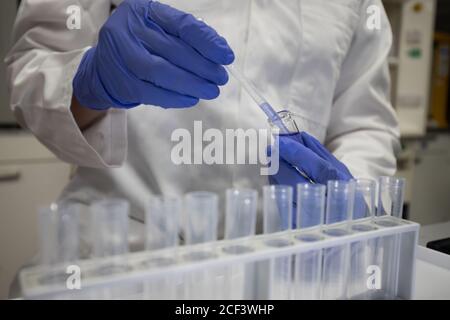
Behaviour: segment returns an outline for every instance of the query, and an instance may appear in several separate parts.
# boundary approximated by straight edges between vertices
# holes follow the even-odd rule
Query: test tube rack
[[[189,245],[154,251],[145,251],[116,256],[78,261],[70,264],[79,268],[81,289],[74,288],[67,284],[73,279],[66,263],[53,266],[37,266],[24,269],[19,276],[25,299],[215,299],[300,299],[296,294],[298,287],[317,292],[308,296],[323,299],[412,299],[414,292],[415,259],[419,228],[419,224],[389,216],[361,221],[356,221],[339,226],[330,225],[317,228],[287,231],[232,240],[225,240],[195,245]],[[322,254],[334,248],[341,248],[345,254],[343,269],[345,273],[343,283],[334,285],[344,287],[336,291],[336,296],[323,294],[324,280],[327,286],[333,285],[333,270],[324,279],[325,261]],[[319,280],[304,284],[296,277],[299,261],[309,262],[295,258],[305,254],[314,252],[321,256],[319,265],[309,265],[319,270]],[[353,264],[355,243],[364,251],[363,274],[374,260],[379,262],[378,286],[368,286],[369,268],[367,275],[362,277],[356,276]],[[364,288],[359,296],[351,296],[349,286],[356,287]],[[276,261],[285,263],[285,271],[275,270]],[[327,232],[338,227],[342,232]],[[376,254],[379,259],[371,260]]]

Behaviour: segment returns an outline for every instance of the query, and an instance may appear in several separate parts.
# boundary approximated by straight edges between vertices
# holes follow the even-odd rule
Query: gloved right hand
[[[179,108],[195,106],[202,99],[215,99],[220,93],[218,86],[226,84],[228,80],[228,75],[223,65],[231,64],[234,60],[234,53],[225,40],[213,29],[193,16],[156,1],[142,0],[125,0],[116,10],[100,30],[98,44],[86,52],[73,81],[74,95],[80,104],[91,109],[102,110],[110,108],[130,108],[143,104],[155,105],[165,108]]]

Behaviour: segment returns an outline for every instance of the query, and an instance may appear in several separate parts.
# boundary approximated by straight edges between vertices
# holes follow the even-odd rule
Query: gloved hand
[[[319,141],[305,132],[302,132],[292,136],[280,136],[279,141],[280,167],[279,173],[269,178],[276,184],[287,184],[296,187],[296,184],[310,182],[300,174],[295,168],[297,168],[305,173],[315,182],[326,185],[329,180],[341,180],[348,181],[354,178],[345,165],[334,157]]]
[[[296,194],[297,184],[306,183],[310,183],[310,181],[301,175],[297,169],[303,172],[316,183],[322,184],[326,185],[329,180],[341,180],[348,181],[354,178],[345,165],[334,157],[319,141],[305,132],[302,132],[292,136],[279,136],[279,147],[280,163],[278,173],[269,177],[270,184],[287,185],[291,185],[294,189],[294,217],[296,216]],[[313,217],[303,217],[302,227],[312,226]],[[296,229],[295,217],[292,225]]]
[[[155,1],[143,0],[125,0],[116,10],[100,30],[98,44],[85,53],[73,82],[74,95],[83,106],[99,110],[111,108],[130,108],[143,104],[155,105],[165,108],[179,108],[195,106],[202,99],[215,99],[220,93],[218,86],[226,84],[228,80],[228,74],[222,65],[231,64],[234,60],[234,54],[224,38],[218,35],[215,30],[191,15]]]

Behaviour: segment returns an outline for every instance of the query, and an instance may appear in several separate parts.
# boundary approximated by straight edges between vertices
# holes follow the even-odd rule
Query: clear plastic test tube
[[[324,185],[316,184],[305,184],[297,185],[297,219],[297,229],[304,229],[310,231],[298,237],[299,240],[306,242],[312,242],[321,240],[321,236],[318,233],[322,227],[324,221],[326,188]],[[322,250],[313,250],[297,254],[295,258],[295,274],[293,297],[296,300],[315,300],[320,299],[321,273],[322,265]]]
[[[325,214],[326,186],[318,184],[314,185],[307,183],[297,185],[297,214],[296,212],[297,229],[319,228],[323,226]]]
[[[258,194],[256,190],[248,189],[228,189],[226,192],[226,216],[225,235],[225,239],[233,239],[251,236],[255,234],[256,224],[256,217],[258,205]]]
[[[185,241],[187,245],[201,244],[205,244],[204,248],[201,251],[191,252],[185,258],[192,261],[201,260],[209,256],[214,254],[214,248],[209,246],[207,243],[212,242],[217,240],[218,218],[218,207],[219,199],[217,194],[210,192],[201,192],[192,192],[185,195],[184,203],[185,209],[185,223],[184,227],[185,233]],[[185,299],[194,299],[198,300],[209,299],[215,299],[220,292],[217,286],[217,270],[206,269],[193,273],[188,273],[180,291],[181,297]]]
[[[397,297],[399,271],[399,260],[401,235],[392,235],[376,239],[375,265],[379,267],[383,276],[381,286],[380,292],[376,298],[393,299]],[[379,177],[379,189],[376,224],[385,227],[395,227],[399,222],[392,219],[393,218],[402,219],[404,200],[404,195],[406,184],[406,179],[394,177]]]
[[[293,189],[291,186],[275,185],[263,187],[263,229],[264,234],[269,234],[288,230],[292,228],[293,212],[292,214],[293,194]]]
[[[368,226],[361,223],[364,223],[373,220],[375,216],[376,204],[376,199],[377,185],[376,181],[368,179],[359,179],[355,181],[355,197],[353,215],[353,224],[352,229],[356,231],[369,231],[373,229],[367,230]]]
[[[327,185],[327,203],[325,219],[325,223],[328,227],[326,233],[335,236],[340,235],[342,229],[346,230],[353,216],[355,193],[355,180],[345,181],[334,180],[336,181],[329,181]]]
[[[92,221],[91,226],[93,246],[92,256],[95,258],[100,257],[111,257],[107,264],[101,265],[95,272],[103,276],[110,275],[119,272],[124,272],[128,270],[127,261],[123,256],[129,252],[128,238],[129,218],[129,204],[127,200],[116,198],[111,198],[94,202],[90,208]],[[124,286],[118,285],[112,287],[93,290],[90,294],[92,299],[123,299],[142,294],[142,285],[126,285]]]
[[[179,240],[179,227],[181,215],[181,207],[182,209],[181,199],[177,197],[161,196],[151,196],[148,203],[146,213],[146,250],[156,250],[177,247]],[[171,275],[149,281],[144,284],[144,298],[152,300],[168,300],[176,299],[178,277]],[[170,261],[176,257],[166,257],[166,261]],[[159,263],[154,261],[149,261],[150,264]]]
[[[263,224],[264,234],[270,234],[292,229],[293,188],[291,186],[277,185],[263,187]],[[267,291],[268,293],[267,298],[272,299],[289,299],[291,294],[292,280],[292,257],[290,256],[276,258],[269,260],[269,272],[268,277],[264,276],[264,272],[261,272],[264,281],[268,281]],[[279,247],[289,245],[288,241],[282,238],[279,239],[275,238],[266,243],[270,246]],[[259,265],[260,270],[264,270],[264,264]]]
[[[91,209],[93,221],[93,257],[104,257],[120,255],[128,253],[128,230],[129,222],[128,218],[129,208],[129,204],[126,200],[120,199],[109,199],[98,201],[92,204]]]
[[[40,208],[38,212],[39,229],[40,249],[41,264],[46,265],[53,265],[58,263],[71,262],[76,261],[79,257],[79,239],[80,205],[67,203],[57,204],[55,203],[48,207]]]
[[[204,243],[215,241],[217,240],[218,216],[218,205],[219,199],[217,194],[210,192],[192,192],[185,195],[185,243],[188,245]]]
[[[43,207],[38,210],[38,234],[40,254],[40,264],[48,266],[53,266],[62,263],[74,263],[79,257],[79,214],[80,208],[78,204],[53,204],[48,207]],[[65,284],[68,276],[64,270],[59,271],[52,271],[39,281],[43,283],[48,284]]]
[[[348,297],[351,299],[366,299],[370,298],[370,293],[367,284],[368,273],[367,273],[368,267],[374,264],[376,241],[372,239],[359,241],[350,244],[350,270],[348,282]],[[352,230],[358,232],[367,232],[375,229],[370,222],[372,222],[375,214],[376,190],[377,185],[375,180],[357,179],[356,184]]]
[[[389,177],[385,176],[379,178],[379,192],[377,212],[377,217],[391,216],[392,217],[401,219],[402,217],[404,201],[404,196],[406,185],[406,180],[403,178],[393,177]]]
[[[352,218],[355,193],[355,181],[329,181],[327,188],[327,204],[325,221],[327,226],[323,232],[329,236],[336,237],[347,235],[349,231],[349,224]],[[335,246],[323,250],[322,288],[321,299],[346,299],[346,294],[349,266],[349,244]]]
[[[146,227],[146,250],[156,250],[178,246],[179,234],[179,225],[181,217],[181,207],[182,209],[181,199],[177,197],[152,196],[149,201],[147,206],[145,223]]]
[[[227,253],[238,254],[242,250],[249,250],[246,246],[246,238],[254,236],[256,228],[256,218],[258,206],[258,194],[256,190],[250,189],[237,189],[235,188],[226,190],[226,205],[225,228],[225,239],[240,239],[239,244],[233,245],[225,249]],[[244,299],[246,294],[251,289],[252,283],[251,278],[253,265],[242,263],[237,263],[226,268],[219,270],[216,278],[217,286],[222,290],[221,294],[223,299]]]

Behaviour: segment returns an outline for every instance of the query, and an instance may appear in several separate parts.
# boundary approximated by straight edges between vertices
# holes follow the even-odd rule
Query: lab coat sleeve
[[[377,0],[369,0],[361,1],[360,14],[360,21],[356,28],[351,47],[342,65],[340,77],[337,84],[325,143],[329,150],[348,167],[355,178],[369,178],[374,179],[380,176],[396,174],[396,154],[400,150],[399,135],[399,127],[395,112],[390,102],[390,78],[387,58],[389,54],[392,42],[392,32],[381,1]],[[370,30],[367,26],[367,8],[372,5],[381,7],[381,29]]]
[[[114,167],[122,164],[126,155],[126,112],[122,110],[111,110],[100,120],[83,132],[78,127],[70,110],[72,95],[72,80],[85,51],[96,42],[98,31],[110,14],[111,2],[107,0],[86,1],[82,0],[23,0],[20,6],[14,29],[14,45],[6,57],[7,71],[10,95],[10,105],[19,123],[28,129],[60,159],[76,165],[90,167]],[[75,22],[79,17],[80,29],[70,29],[67,22]],[[81,15],[77,17],[77,7]]]

